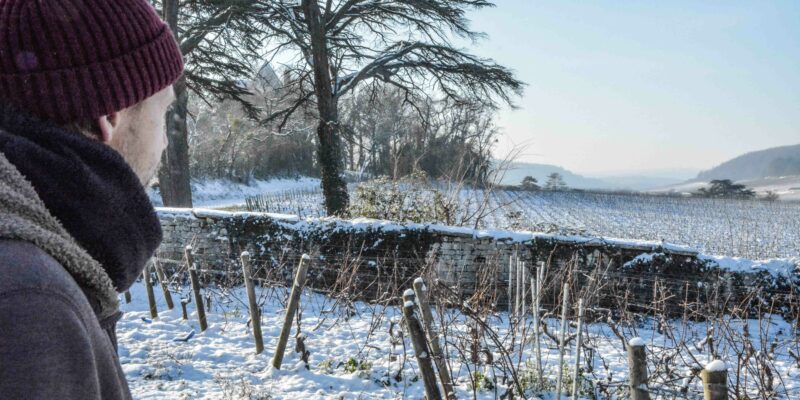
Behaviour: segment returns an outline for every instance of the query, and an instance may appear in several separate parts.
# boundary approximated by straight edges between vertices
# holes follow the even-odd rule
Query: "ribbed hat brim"
[[[179,78],[183,71],[183,58],[171,31],[165,24],[162,31],[151,41],[133,50],[112,59],[88,65],[62,69],[10,74],[0,74],[0,96],[21,108],[34,112],[40,116],[59,123],[65,123],[95,118],[130,107],[144,100],[173,83]]]

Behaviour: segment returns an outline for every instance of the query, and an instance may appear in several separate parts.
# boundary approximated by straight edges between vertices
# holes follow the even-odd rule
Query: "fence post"
[[[130,292],[127,289],[124,293],[124,298],[126,303],[131,303],[132,300]]]
[[[248,298],[250,315],[252,323],[254,336],[256,347],[256,354],[260,354],[263,350],[263,340],[261,328],[260,314],[260,310],[257,304],[254,284],[252,278],[252,272],[250,262],[250,254],[247,252],[242,252],[241,257],[243,272]]]
[[[169,290],[166,277],[161,266],[158,262],[154,262],[154,266],[156,273],[158,279],[165,299],[169,310],[172,310],[174,307],[173,299]]]
[[[438,332],[435,327],[427,293],[427,288],[422,278],[416,278],[413,284],[414,291],[421,314],[430,347],[439,375],[446,398],[451,399],[455,399],[455,393],[447,364],[440,346],[439,337]]]
[[[579,299],[578,306],[578,323],[576,341],[575,359],[573,375],[572,396],[572,400],[578,400],[579,382],[580,376],[579,372],[580,368],[580,362],[582,343],[582,335],[584,311],[583,299]]]
[[[701,375],[704,387],[704,400],[728,400],[727,379],[727,366],[722,360],[715,360],[711,362],[702,370]]]
[[[567,315],[569,296],[569,285],[565,283],[562,289],[562,300],[561,325],[559,335],[559,357],[556,392],[557,394],[557,399],[561,399],[562,389],[563,371],[567,324]]]
[[[283,325],[272,361],[272,364],[275,369],[280,369],[284,355],[287,342],[290,332],[294,315],[298,307],[300,297],[306,278],[307,271],[311,258],[308,254],[303,254],[298,266],[286,311]]]
[[[428,400],[442,400],[437,384],[422,326],[414,314],[414,291],[408,288],[403,295],[403,313],[417,360],[424,385],[426,396]]]
[[[190,279],[199,320],[201,332],[207,330],[207,321],[202,297],[200,291],[199,281],[196,267],[193,260],[192,250],[192,246],[186,246],[185,253],[187,260]]]
[[[151,263],[152,262],[148,261],[143,270],[143,278],[145,285],[148,299],[149,307],[151,318],[158,318],[158,312],[151,280],[149,272],[149,268]]]
[[[647,388],[648,382],[646,356],[644,341],[637,337],[628,341],[628,356],[630,372],[630,395],[632,400],[650,400],[649,392]]]

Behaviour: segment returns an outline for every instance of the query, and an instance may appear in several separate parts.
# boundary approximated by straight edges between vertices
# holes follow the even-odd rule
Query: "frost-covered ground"
[[[121,306],[126,313],[118,326],[120,360],[135,398],[148,399],[240,399],[422,399],[423,391],[410,343],[399,335],[400,314],[398,308],[356,303],[349,313],[329,297],[308,292],[303,295],[301,327],[311,359],[307,370],[294,351],[294,329],[291,336],[282,371],[273,370],[269,365],[283,317],[284,289],[259,289],[265,350],[261,355],[255,355],[253,342],[247,327],[246,296],[241,288],[214,297],[213,308],[208,311],[209,330],[200,334],[194,313],[188,321],[181,320],[180,305],[168,312],[159,289],[155,287],[161,316],[150,321],[144,286],[138,282],[132,289],[133,303]],[[750,329],[758,354],[765,354],[774,374],[775,399],[800,399],[800,365],[788,353],[800,354],[796,329],[777,316],[757,321],[728,321],[734,329],[725,332],[716,322],[716,347],[729,367],[736,364],[736,346],[723,339],[726,332]],[[674,383],[662,377],[650,386],[656,390],[678,390],[690,368],[710,361],[703,343],[708,327],[703,322],[675,328],[672,335],[656,333],[653,321],[645,319],[636,326],[620,326],[624,337],[641,337],[649,350],[649,359],[670,358]],[[508,385],[502,382],[502,369],[464,362],[470,357],[455,350],[465,348],[466,324],[460,313],[451,310],[446,319],[452,322],[448,336],[451,368],[456,379],[458,398],[473,398],[472,376],[479,379],[473,395],[481,399],[495,399],[505,392]],[[605,383],[612,398],[624,398],[627,375],[627,358],[620,341],[606,324],[589,324],[587,343],[593,350],[584,355],[585,379]],[[531,387],[534,372],[533,349],[529,342],[520,356],[518,344],[512,356],[528,398],[540,398]],[[543,337],[541,349],[545,375],[550,387],[554,386],[558,352],[554,342]],[[509,342],[507,314],[498,314],[485,320],[507,348]],[[676,398],[702,399],[698,379],[693,379],[687,393]],[[502,356],[496,344],[485,340],[480,346],[486,348],[498,365]],[[566,353],[565,368],[570,374],[573,358],[572,349]],[[585,399],[596,393],[586,381],[583,390]],[[558,320],[548,320],[549,332],[558,332]],[[663,376],[663,368],[651,365],[651,376]],[[680,350],[676,343],[682,340],[690,345]],[[743,388],[754,391],[752,378]],[[185,338],[193,331],[197,332],[186,341],[175,340]]]

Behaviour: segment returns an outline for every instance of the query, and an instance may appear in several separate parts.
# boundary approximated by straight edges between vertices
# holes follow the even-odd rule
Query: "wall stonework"
[[[410,286],[413,279],[421,275],[433,278],[466,299],[478,293],[500,309],[508,304],[509,258],[514,254],[525,264],[528,279],[534,276],[534,268],[542,263],[546,265],[544,304],[557,304],[562,282],[568,282],[573,290],[599,306],[614,310],[648,311],[655,305],[676,316],[685,311],[687,302],[716,302],[731,304],[754,297],[773,306],[772,312],[791,314],[797,310],[796,288],[800,281],[800,274],[782,277],[763,271],[748,273],[726,271],[701,258],[691,249],[667,244],[512,232],[480,232],[467,229],[415,224],[398,225],[380,221],[300,220],[294,217],[259,213],[232,213],[207,210],[159,209],[159,215],[165,236],[156,258],[168,268],[185,265],[183,253],[186,246],[191,244],[196,263],[205,271],[215,271],[221,275],[240,272],[238,258],[242,251],[250,251],[258,274],[289,282],[295,265],[303,253],[310,253],[314,260],[309,271],[309,284],[316,289],[343,292],[370,300],[387,300]],[[669,299],[659,304],[658,298]]]

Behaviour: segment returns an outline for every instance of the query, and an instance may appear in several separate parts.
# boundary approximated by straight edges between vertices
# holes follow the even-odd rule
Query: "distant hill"
[[[647,190],[670,185],[685,181],[686,177],[682,179],[662,176],[612,176],[600,178],[588,177],[574,173],[560,166],[545,164],[517,162],[511,164],[500,182],[507,185],[519,185],[525,176],[534,176],[542,186],[547,180],[547,176],[554,172],[561,174],[569,188],[615,190]]]
[[[800,175],[800,144],[795,145],[776,147],[752,152],[736,157],[713,168],[699,173],[695,181],[709,181],[715,179],[730,179],[735,181],[760,179],[770,177],[778,177]]]

